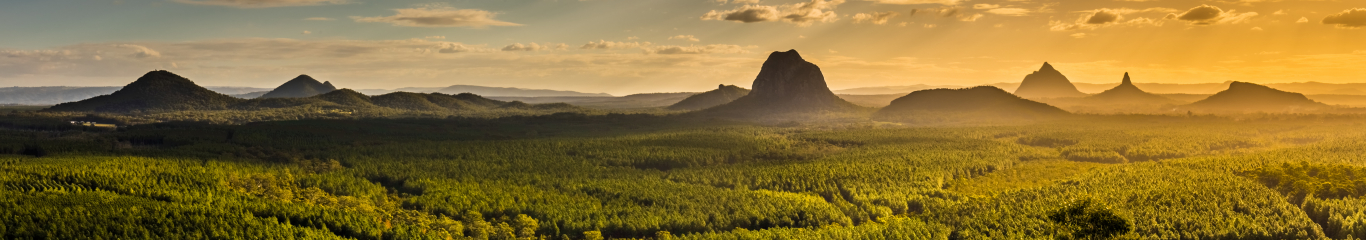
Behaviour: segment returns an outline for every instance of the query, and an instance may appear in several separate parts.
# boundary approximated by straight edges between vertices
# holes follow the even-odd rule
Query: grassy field
[[[1026,123],[926,126],[874,123],[758,125],[720,120],[648,115],[569,115],[497,118],[304,120],[228,125],[174,122],[107,128],[51,127],[37,119],[9,116],[0,137],[0,197],[0,238],[15,239],[638,239],[1348,239],[1366,237],[1366,147],[1366,129],[1357,117],[1324,115],[1206,116],[1097,116]]]

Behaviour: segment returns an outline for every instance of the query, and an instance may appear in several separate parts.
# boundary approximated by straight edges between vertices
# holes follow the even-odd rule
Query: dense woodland
[[[0,206],[0,239],[771,239],[1345,239],[1366,237],[1366,150],[1362,116],[1317,114],[1179,115],[1085,115],[1021,123],[918,124],[845,120],[756,123],[677,113],[613,113],[589,111],[549,114],[300,117],[296,120],[225,124],[208,113],[196,121],[194,111],[171,113],[181,121],[123,115],[14,111],[0,117]],[[116,128],[74,125],[69,121],[118,122]]]

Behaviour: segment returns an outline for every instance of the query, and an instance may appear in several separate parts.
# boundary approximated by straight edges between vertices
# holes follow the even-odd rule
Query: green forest
[[[1169,115],[1085,115],[1036,121],[920,124],[848,120],[838,116],[821,121],[751,122],[665,112],[627,113],[581,112],[492,116],[318,118],[230,124],[207,121],[165,121],[104,127],[68,123],[120,121],[120,115],[35,112],[15,109],[0,119],[0,239],[1156,239],[1366,239],[1366,132],[1362,116],[1319,114]]]

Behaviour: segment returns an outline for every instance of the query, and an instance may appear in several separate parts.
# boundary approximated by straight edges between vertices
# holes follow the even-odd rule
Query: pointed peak
[[[1046,62],[1045,62],[1041,68],[1040,71],[1056,71],[1056,70],[1050,63]]]
[[[1132,85],[1131,79],[1129,75],[1130,74],[1126,72],[1123,78],[1121,86],[1122,85]]]

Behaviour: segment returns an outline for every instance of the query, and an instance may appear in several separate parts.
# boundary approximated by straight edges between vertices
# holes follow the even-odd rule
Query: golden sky
[[[0,86],[114,86],[126,84],[150,69],[167,69],[207,86],[273,87],[302,73],[348,88],[434,87],[460,84],[602,92],[618,95],[646,92],[704,91],[722,83],[749,86],[770,51],[796,49],[823,69],[833,89],[917,84],[968,85],[1018,81],[1048,60],[1075,82],[1114,83],[1129,71],[1137,82],[1184,83],[1243,81],[1262,83],[1303,82],[1366,82],[1366,0],[1232,0],[1210,1],[1143,0],[817,0],[795,1],[767,0],[517,0],[493,1],[219,0],[18,0],[0,4]]]

